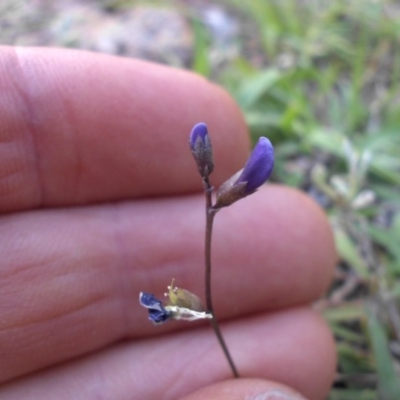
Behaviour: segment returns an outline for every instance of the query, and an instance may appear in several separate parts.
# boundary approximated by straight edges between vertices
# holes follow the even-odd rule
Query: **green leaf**
[[[339,358],[339,364],[342,371],[347,374],[370,372],[372,369],[372,361],[370,356],[365,352],[356,348],[348,343],[344,342],[340,342],[336,345]]]
[[[400,229],[400,214],[397,214],[393,220],[391,228],[385,229],[380,228],[373,226],[368,227],[368,231],[372,239],[379,244],[387,249],[390,254],[400,263],[400,249],[399,245]]]
[[[368,329],[373,351],[375,357],[378,376],[378,400],[398,400],[400,397],[400,381],[394,369],[393,361],[389,351],[388,340],[384,329],[382,325],[375,316],[371,309],[367,306],[368,325]]]
[[[254,76],[250,77],[244,81],[239,90],[237,94],[237,100],[241,107],[245,109],[251,108],[254,104],[258,102],[263,95],[274,85],[275,85],[282,75],[277,69],[269,69],[258,73]]]
[[[376,392],[372,390],[368,390],[346,389],[335,389],[330,392],[328,399],[329,400],[376,400]]]
[[[398,205],[399,207],[400,205],[400,189],[397,187],[393,187],[392,185],[382,184],[371,184],[370,187],[381,199],[385,200]]]
[[[397,283],[396,283],[392,289],[391,293],[392,293],[393,296],[399,299],[400,299],[400,282],[399,282]]]
[[[336,322],[340,321],[341,322],[351,320],[357,320],[365,318],[365,310],[362,303],[351,303],[347,302],[341,306],[326,309],[323,314],[326,319],[330,322]]]
[[[208,39],[206,30],[202,24],[196,19],[193,22],[195,40],[194,45],[194,55],[192,67],[193,71],[206,77],[210,77],[211,69],[209,58],[208,45]]]
[[[366,344],[365,343],[365,339],[362,334],[355,332],[353,328],[349,328],[341,326],[340,325],[335,323],[336,324],[330,324],[333,333],[336,338],[360,345]]]
[[[339,226],[335,224],[333,228],[334,235],[336,247],[338,252],[342,259],[346,261],[362,278],[367,279],[369,275],[368,267],[364,260],[359,253],[354,242],[351,239],[345,230],[344,230]]]
[[[325,151],[329,152],[339,157],[344,157],[343,144],[346,137],[345,135],[338,131],[321,127],[319,127],[310,132],[306,139],[309,140],[312,145],[320,148]]]

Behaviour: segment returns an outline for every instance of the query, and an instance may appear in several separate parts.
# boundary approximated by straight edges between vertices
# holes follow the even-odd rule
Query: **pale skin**
[[[335,372],[335,353],[331,333],[322,318],[310,306],[329,286],[336,257],[331,232],[324,214],[312,200],[296,190],[271,184],[216,215],[213,243],[213,300],[221,328],[242,379],[233,380],[225,358],[208,323],[173,322],[154,328],[137,299],[141,290],[161,296],[174,277],[176,285],[204,297],[204,199],[201,182],[187,142],[190,129],[196,122],[207,122],[213,146],[216,167],[210,181],[216,187],[242,167],[250,151],[249,135],[238,107],[222,89],[193,74],[144,62],[69,50],[2,47],[0,57],[0,399],[88,399],[247,399],[271,390],[294,391],[311,400],[322,400],[329,390]]]

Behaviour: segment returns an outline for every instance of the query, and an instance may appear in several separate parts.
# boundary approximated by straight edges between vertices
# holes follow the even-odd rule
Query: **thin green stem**
[[[205,290],[207,311],[212,315],[211,323],[220,345],[223,351],[235,378],[239,378],[238,372],[220,330],[218,322],[214,312],[212,301],[211,280],[211,244],[213,223],[217,210],[212,208],[212,194],[213,188],[207,178],[204,178],[203,181],[206,199],[206,219],[205,242]]]

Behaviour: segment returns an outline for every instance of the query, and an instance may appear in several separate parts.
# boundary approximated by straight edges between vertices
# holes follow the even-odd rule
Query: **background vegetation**
[[[400,316],[399,309],[400,287],[400,86],[400,1],[294,1],[240,1],[233,0],[228,3],[240,10],[244,18],[256,27],[262,61],[258,67],[240,55],[216,75],[216,79],[231,91],[243,110],[255,140],[260,134],[268,135],[276,146],[277,162],[274,180],[301,188],[315,198],[326,210],[332,225],[340,258],[334,283],[328,295],[316,305],[326,317],[335,335],[339,359],[337,379],[328,399],[335,400],[400,399]],[[203,52],[196,52],[198,58],[208,56]],[[197,59],[194,65],[205,65]]]
[[[115,21],[116,16],[138,6],[172,9],[182,15],[192,33],[192,48],[188,50],[189,36],[176,34],[171,49],[179,39],[184,45],[185,62],[179,62],[180,50],[159,52],[155,60],[193,69],[226,87],[236,99],[244,113],[254,140],[260,135],[268,135],[276,147],[276,165],[273,180],[303,189],[324,208],[331,222],[340,258],[331,291],[314,306],[325,316],[335,335],[339,358],[337,378],[328,400],[396,400],[400,399],[400,81],[400,0],[222,0],[217,1],[175,0],[165,1],[106,0],[74,1],[97,9],[93,12],[79,10],[68,14],[68,1],[0,0],[0,42],[11,44],[59,45],[103,50],[83,40],[94,35],[119,35],[118,40],[125,40],[129,35],[120,29],[125,20],[132,29],[127,16]],[[132,48],[130,43],[114,44],[110,38],[107,49],[121,54],[122,49]],[[64,7],[55,20],[50,14],[61,2]],[[152,38],[143,48],[149,55],[149,42],[152,46],[156,40]],[[85,35],[80,33],[91,27],[98,29]],[[106,28],[100,29],[102,18],[107,19]],[[171,18],[171,14],[165,14],[158,22]],[[173,19],[171,27],[183,27]],[[144,27],[149,15],[142,13],[146,21],[140,20]],[[48,31],[40,30],[48,23]],[[169,41],[169,35],[160,38]],[[157,46],[150,50],[157,53]]]

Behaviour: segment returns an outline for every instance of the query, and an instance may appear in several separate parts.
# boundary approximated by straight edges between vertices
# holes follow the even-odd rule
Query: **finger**
[[[160,297],[173,277],[177,284],[203,297],[203,268],[204,204],[201,196],[188,197],[62,210],[39,211],[2,217],[0,226],[2,265],[0,272],[0,377],[1,381],[95,350],[124,337],[140,337],[189,326],[171,323],[156,329],[147,319],[146,310],[139,306],[138,295],[140,291],[152,292]],[[212,280],[214,304],[218,317],[224,319],[311,302],[326,289],[332,273],[335,255],[330,230],[322,212],[308,198],[296,191],[278,186],[271,186],[218,214],[215,225]]]
[[[304,397],[286,386],[270,381],[258,379],[250,379],[239,379],[223,381],[200,389],[194,393],[184,397],[180,400],[201,400],[205,399],[210,400],[306,400]]]
[[[0,55],[0,211],[16,210],[42,206],[81,204],[160,194],[182,193],[201,189],[201,182],[188,147],[188,136],[192,126],[201,120],[208,124],[212,139],[217,166],[212,180],[216,185],[243,166],[249,145],[246,127],[238,108],[233,101],[222,89],[191,73],[145,62],[71,50],[1,47]]]
[[[96,399],[100,392],[103,398],[122,399],[177,399],[210,384],[231,378],[231,372],[214,335],[210,328],[201,329],[123,344],[84,359],[72,362],[64,366],[17,381],[4,388],[2,392],[3,398],[7,400],[37,398],[44,399]],[[322,319],[315,313],[308,309],[301,308],[248,318],[223,324],[222,328],[233,358],[242,377],[255,377],[276,381],[293,388],[311,400],[324,399],[334,376],[335,358],[333,342],[330,332]]]

